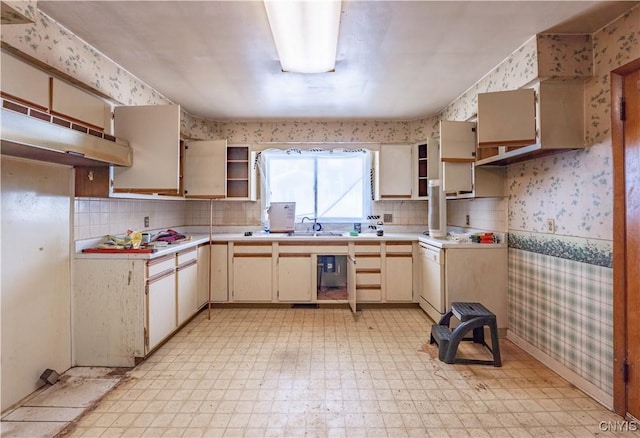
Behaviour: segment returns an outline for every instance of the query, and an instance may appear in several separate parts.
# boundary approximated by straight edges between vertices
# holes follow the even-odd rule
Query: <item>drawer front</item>
[[[178,252],[177,255],[177,265],[182,265],[193,260],[197,260],[197,249],[198,248],[194,247]]]
[[[381,252],[381,248],[379,243],[375,243],[369,244],[360,243],[355,245],[355,252],[356,256],[360,255],[361,254],[380,254]]]
[[[368,257],[360,255],[361,256],[356,256],[356,270],[365,269],[381,269],[381,260],[379,256],[372,257]]]
[[[269,242],[265,242],[263,243],[241,244],[237,243],[233,245],[233,254],[265,254],[272,255],[272,244]]]
[[[176,259],[175,254],[171,254],[155,259],[147,261],[147,278],[150,278],[158,274],[168,270],[173,270],[175,267],[175,263]]]
[[[364,289],[356,288],[356,298],[358,302],[377,302],[381,301],[381,289]]]
[[[369,286],[374,285],[379,286],[381,283],[381,273],[373,273],[365,272],[363,273],[356,273],[356,286],[366,285]]]
[[[412,254],[412,242],[399,242],[390,241],[386,243],[386,253],[405,253]]]

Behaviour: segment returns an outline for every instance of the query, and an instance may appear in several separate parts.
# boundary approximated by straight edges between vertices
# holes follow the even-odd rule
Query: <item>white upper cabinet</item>
[[[213,141],[187,141],[185,145],[184,160],[184,194],[186,198],[194,198],[221,199],[226,197],[227,144],[227,140],[215,140]]]
[[[560,151],[585,147],[584,95],[584,84],[582,80],[574,80],[560,81],[546,80],[534,84],[532,88],[526,89],[478,94],[478,164],[504,165],[549,154]]]
[[[535,112],[535,94],[533,89],[523,89],[518,90],[484,93],[478,93],[478,147],[506,146],[523,146],[535,143],[536,139]]]
[[[440,146],[441,144],[440,155],[441,161],[462,162],[473,162],[476,158],[476,124],[473,122],[451,121],[440,121]]]
[[[1,91],[7,95],[35,105],[44,110],[49,109],[49,75],[42,71],[25,63],[18,59],[2,51],[0,60],[1,76]]]
[[[469,193],[473,191],[473,163],[443,162],[442,181],[443,190],[447,196],[457,196],[464,193]]]
[[[476,138],[476,126],[474,122],[452,121],[440,121],[440,159],[442,167],[441,175],[443,191],[449,196],[456,196],[462,193],[468,193],[473,191],[473,168],[475,160]]]
[[[103,100],[98,97],[54,77],[52,81],[51,113],[67,117],[82,123],[90,125],[101,131],[108,125],[110,114],[110,106]]]
[[[376,193],[375,200],[396,199],[411,199],[413,183],[412,168],[413,170],[412,153],[413,145],[409,144],[383,144],[380,147],[377,169]]]
[[[120,106],[115,108],[114,113],[115,118],[114,125],[116,137],[127,140],[133,151],[133,166],[128,168],[117,167],[113,169],[114,176],[113,189],[114,193],[132,193],[159,194],[180,196],[180,105],[154,105],[152,106]]]

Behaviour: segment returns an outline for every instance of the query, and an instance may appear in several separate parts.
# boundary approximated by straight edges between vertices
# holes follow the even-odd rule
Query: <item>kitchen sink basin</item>
[[[318,231],[316,232],[298,232],[288,233],[287,236],[292,237],[339,237],[344,236],[344,232],[322,231]]]

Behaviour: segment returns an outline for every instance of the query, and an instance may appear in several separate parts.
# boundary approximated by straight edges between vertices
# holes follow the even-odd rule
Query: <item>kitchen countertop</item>
[[[346,232],[336,235],[324,235],[316,236],[300,234],[291,236],[284,233],[269,233],[257,232],[250,236],[246,236],[242,233],[214,233],[211,237],[211,242],[231,242],[236,243],[241,242],[245,243],[256,242],[276,242],[280,243],[291,242],[319,243],[334,242],[377,242],[396,241],[419,242],[439,248],[461,248],[470,249],[493,248],[507,248],[503,235],[500,243],[489,244],[479,243],[460,243],[456,241],[444,238],[433,238],[422,233],[414,232],[385,232],[383,236],[378,236],[374,233],[362,233],[357,236],[351,236]],[[170,244],[165,247],[159,248],[154,253],[83,253],[81,245],[76,247],[75,258],[92,259],[112,259],[116,258],[131,259],[153,259],[177,252],[209,242],[209,234],[192,234],[191,240],[174,244]],[[84,248],[95,246],[96,242],[88,244]]]
[[[107,253],[83,253],[81,248],[76,245],[76,249],[75,258],[80,259],[136,259],[153,259],[174,253],[209,242],[209,235],[199,234],[189,235],[191,238],[190,240],[172,244],[159,248],[154,253],[115,253],[111,252]],[[97,242],[84,247],[86,248],[94,246]]]
[[[433,246],[441,248],[481,248],[490,247],[494,248],[507,247],[503,238],[501,243],[490,244],[472,243],[460,243],[453,240],[445,239],[435,239],[422,233],[410,232],[408,233],[396,232],[389,233],[385,232],[383,236],[378,236],[374,233],[362,233],[357,236],[349,236],[348,232],[345,232],[341,235],[323,235],[319,236],[299,235],[295,235],[290,236],[285,233],[268,233],[258,232],[249,237],[239,233],[221,233],[212,235],[212,241],[243,242],[262,242],[266,241],[281,242],[302,241],[311,243],[314,242],[361,242],[365,241],[369,242],[373,241],[377,242],[394,241],[418,241]]]

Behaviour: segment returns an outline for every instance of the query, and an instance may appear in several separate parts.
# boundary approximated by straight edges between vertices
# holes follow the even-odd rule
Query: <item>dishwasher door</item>
[[[421,286],[420,307],[437,323],[441,316],[445,313],[446,299],[445,295],[444,256],[442,249],[421,243],[419,249],[421,268]]]

